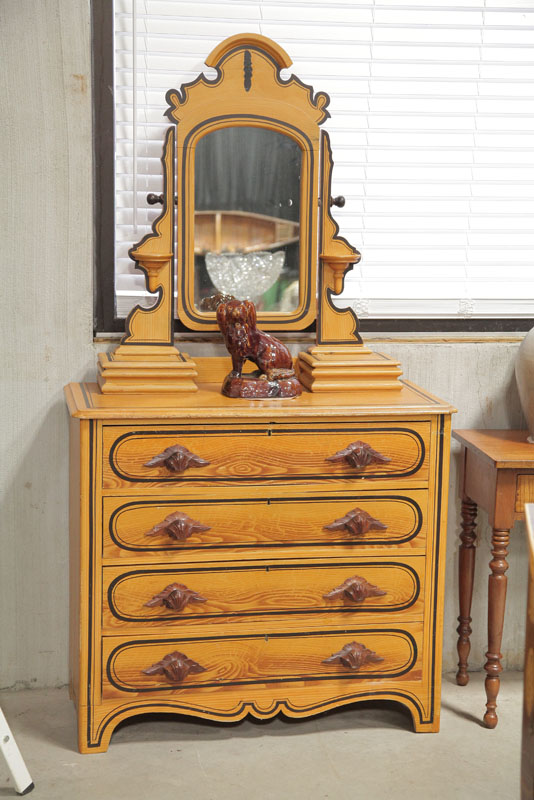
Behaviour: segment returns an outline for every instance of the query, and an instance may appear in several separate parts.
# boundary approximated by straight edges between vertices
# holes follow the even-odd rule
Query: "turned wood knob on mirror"
[[[379,520],[374,518],[367,512],[359,508],[355,508],[348,512],[342,517],[329,524],[324,526],[325,530],[333,531],[344,530],[355,536],[361,535],[371,530],[386,530],[387,526]]]
[[[147,675],[163,674],[171,683],[178,683],[184,680],[190,674],[200,673],[207,670],[195,661],[189,658],[185,654],[175,651],[166,655],[159,662],[141,671]]]
[[[355,671],[359,669],[367,663],[377,663],[383,661],[383,658],[369,649],[363,644],[354,641],[345,645],[339,652],[335,653],[323,661],[324,664],[338,664]]]
[[[345,197],[340,195],[339,196],[333,197],[330,198],[330,206],[335,206],[341,208],[345,206]]]
[[[172,583],[145,604],[146,607],[155,607],[161,605],[165,606],[169,610],[181,611],[190,603],[206,603],[206,599],[197,592],[180,583]]]
[[[211,530],[210,526],[205,525],[193,519],[183,512],[177,511],[168,516],[161,522],[157,524],[144,535],[149,536],[156,536],[162,534],[166,534],[172,539],[179,541],[184,541],[194,534]]]
[[[155,456],[143,465],[149,467],[163,466],[173,472],[183,472],[192,467],[201,467],[209,465],[210,462],[191,452],[183,445],[178,444],[167,447],[162,453]]]
[[[153,193],[147,193],[146,200],[149,205],[163,205],[164,201],[164,197],[163,193],[159,194]],[[174,197],[174,204],[177,205],[179,201],[176,194]]]
[[[368,443],[359,440],[350,444],[345,448],[326,458],[326,460],[335,463],[344,462],[352,467],[358,468],[362,468],[374,463],[386,463],[392,460],[388,457],[383,455],[372,448]]]
[[[365,578],[358,576],[354,576],[347,579],[341,584],[322,596],[326,599],[347,599],[359,603],[370,597],[385,596],[386,592],[378,587],[368,582]]]

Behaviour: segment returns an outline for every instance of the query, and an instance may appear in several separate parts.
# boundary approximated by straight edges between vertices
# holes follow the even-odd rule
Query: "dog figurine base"
[[[296,376],[291,355],[287,347],[273,336],[257,329],[256,324],[256,310],[253,302],[233,299],[217,306],[217,321],[232,359],[232,370],[225,378],[221,390],[224,395],[235,398],[251,399],[282,398],[296,397],[302,393],[302,387]],[[243,365],[248,358],[259,368],[255,372],[243,375]]]

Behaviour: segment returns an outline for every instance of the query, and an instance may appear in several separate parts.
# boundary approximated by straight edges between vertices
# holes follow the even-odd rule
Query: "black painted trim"
[[[93,548],[94,542],[94,522],[93,505],[95,501],[93,470],[94,472],[94,458],[93,454],[94,442],[94,421],[89,419],[89,493],[88,502],[89,506],[88,513],[89,528],[88,547],[88,607],[89,611],[88,616],[88,659],[87,682],[87,743],[91,741],[92,692],[92,683],[93,671],[92,667],[93,657],[92,649],[93,643],[93,600],[94,566],[93,562],[94,554]]]
[[[226,717],[230,721],[240,717],[242,709],[247,706],[251,709],[248,714],[252,714],[252,709],[257,709],[255,702],[243,701],[231,713],[218,710],[206,711],[194,706],[188,706],[181,702],[164,702],[157,700],[149,702],[133,705],[128,704],[112,712],[100,722],[97,742],[88,747],[100,747],[104,732],[117,716],[121,716],[124,712],[137,711],[144,713],[157,713],[157,708],[170,708],[177,714],[190,712],[194,715],[201,718],[215,718]],[[389,697],[393,696],[406,699],[407,703],[403,703],[407,708],[417,710],[420,724],[431,724],[432,720],[424,720],[420,698],[407,692],[392,690],[377,690],[363,692],[332,699],[313,705],[306,705],[303,710],[307,714],[320,712],[331,707],[333,701],[336,707],[341,707],[367,699],[380,701],[381,696]],[[294,709],[287,700],[278,700],[273,702],[271,709],[267,712],[270,718],[286,710]]]
[[[94,252],[93,274],[94,278],[94,332],[124,330],[123,320],[115,320],[115,300],[114,277],[115,258],[114,249],[115,217],[114,146],[114,99],[110,87],[114,87],[113,4],[107,0],[91,0],[92,52],[93,146],[94,168],[93,180]]]
[[[443,480],[444,440],[445,415],[440,415],[438,439],[439,438],[438,450],[439,454],[438,459],[437,500],[435,541],[434,550],[433,615],[432,656],[431,690],[430,699],[431,703],[430,716],[432,721],[434,717],[435,699],[436,652],[437,604],[438,606],[438,581],[440,562],[439,554],[440,550],[441,526],[441,515]]]
[[[305,83],[292,73],[286,81],[280,77],[281,69],[277,61],[267,51],[256,45],[239,45],[225,53],[218,63],[213,67],[216,71],[216,77],[212,80],[206,79],[202,72],[195,79],[181,85],[180,89],[169,89],[166,94],[166,100],[169,105],[164,115],[176,125],[177,119],[172,115],[178,108],[171,99],[173,92],[179,99],[179,105],[186,101],[186,89],[190,89],[199,83],[215,88],[222,78],[220,66],[224,61],[235,53],[243,50],[256,51],[272,62],[276,69],[275,79],[280,86],[286,86],[294,82],[307,90],[309,103],[313,108],[317,108],[318,98],[324,97],[325,101],[321,109],[323,116],[318,125],[322,124],[332,115],[326,110],[330,103],[330,97],[326,92],[322,91],[315,93],[313,87]]]
[[[232,567],[205,567],[187,568],[145,569],[133,570],[119,575],[110,583],[107,593],[109,610],[115,618],[127,622],[154,622],[174,620],[200,620],[225,617],[229,619],[239,617],[262,617],[266,616],[335,613],[392,613],[406,610],[416,603],[420,595],[420,581],[417,573],[410,565],[397,561],[367,561],[365,562],[320,563],[292,565],[281,565],[271,564],[262,566],[256,565]],[[312,609],[281,609],[269,611],[248,611],[222,612],[206,614],[176,614],[171,612],[164,616],[136,617],[126,616],[119,613],[114,602],[114,592],[117,585],[133,576],[175,575],[177,580],[181,574],[200,574],[212,572],[220,573],[224,572],[228,573],[250,571],[255,572],[294,570],[336,569],[345,567],[350,570],[371,567],[391,567],[408,571],[414,582],[413,594],[409,600],[395,605],[375,605],[371,602],[364,605],[349,607],[324,607]]]
[[[114,509],[109,518],[108,525],[109,536],[115,545],[121,549],[136,552],[157,551],[186,552],[190,550],[215,550],[233,548],[245,549],[266,548],[290,548],[308,546],[346,547],[352,543],[357,546],[383,545],[387,546],[407,543],[418,536],[422,528],[423,514],[421,507],[413,498],[400,495],[381,495],[378,499],[376,494],[336,496],[328,495],[309,497],[280,498],[274,497],[261,499],[247,498],[188,500],[183,499],[167,500],[133,501],[124,504]],[[124,543],[116,533],[116,519],[126,509],[132,507],[162,506],[179,507],[181,503],[191,506],[246,504],[292,503],[296,502],[317,503],[334,500],[356,502],[375,499],[405,502],[414,509],[416,516],[416,525],[411,533],[400,538],[362,539],[343,539],[339,540],[284,542],[241,544],[228,542],[221,544],[190,544],[184,543],[155,546],[152,542],[142,547],[135,547]]]
[[[342,631],[315,631],[300,633],[273,633],[266,634],[270,639],[287,638],[297,639],[312,636],[321,637],[338,636],[344,632],[348,636],[356,635],[360,636],[368,634],[393,634],[404,636],[412,646],[412,658],[403,669],[395,672],[360,673],[323,675],[306,675],[297,677],[263,678],[235,681],[216,681],[212,683],[186,683],[173,687],[181,690],[246,685],[326,680],[368,680],[399,677],[408,673],[416,664],[418,656],[417,645],[413,636],[403,629],[386,628],[380,629],[362,628]],[[184,643],[211,642],[216,646],[217,642],[224,640],[262,639],[265,635],[239,635],[221,636],[153,639],[149,641],[141,639],[125,642],[115,647],[109,655],[106,666],[106,673],[109,683],[122,692],[151,693],[163,691],[168,692],[172,685],[157,687],[128,687],[115,681],[112,671],[113,661],[118,652],[126,648],[169,643],[171,647],[180,646]]]
[[[361,428],[356,427],[352,428],[290,429],[276,429],[277,434],[289,433],[293,434],[344,433],[358,433],[362,435],[375,432],[392,432],[409,434],[418,441],[420,448],[420,458],[412,469],[398,472],[357,472],[341,475],[303,473],[295,476],[282,475],[276,476],[261,476],[247,479],[242,476],[214,477],[190,476],[168,477],[156,476],[144,478],[126,475],[119,470],[115,463],[115,454],[119,446],[125,439],[133,437],[146,438],[162,436],[191,435],[197,435],[201,432],[197,430],[183,430],[131,431],[122,435],[115,440],[109,451],[109,462],[111,470],[122,480],[132,483],[208,483],[213,484],[238,482],[255,483],[269,481],[284,481],[293,483],[312,479],[329,480],[346,480],[352,477],[378,478],[389,479],[411,476],[419,470],[424,462],[426,451],[424,442],[420,434],[413,429],[401,427],[377,427]],[[234,436],[238,431],[224,430],[203,430],[203,436],[224,434]],[[262,433],[271,434],[269,429],[248,430],[247,433]]]

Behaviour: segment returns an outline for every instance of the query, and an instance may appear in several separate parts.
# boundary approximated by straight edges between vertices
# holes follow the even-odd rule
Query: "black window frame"
[[[114,236],[115,220],[114,207],[114,78],[113,3],[109,0],[92,0],[91,7],[92,36],[94,184],[93,202],[94,214],[94,335],[125,332],[125,319],[115,317],[115,292],[114,269],[115,265]],[[422,333],[429,332],[522,332],[534,327],[534,318],[408,318],[402,319],[361,317],[360,322],[360,332]],[[175,319],[175,332],[189,332],[198,338],[198,332],[191,331],[179,321]],[[315,324],[306,329],[309,333],[315,330]]]

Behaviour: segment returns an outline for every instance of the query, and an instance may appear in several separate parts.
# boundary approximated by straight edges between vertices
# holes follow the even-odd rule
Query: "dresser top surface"
[[[129,394],[103,394],[96,383],[71,383],[64,388],[69,411],[73,417],[91,419],[173,419],[178,420],[199,418],[236,419],[251,418],[269,420],[281,420],[315,418],[342,418],[347,417],[431,415],[454,412],[454,407],[409,382],[404,382],[400,391],[317,392],[312,393],[304,389],[302,395],[296,398],[253,400],[234,399],[223,396],[220,392],[220,383],[200,383],[198,392]]]

